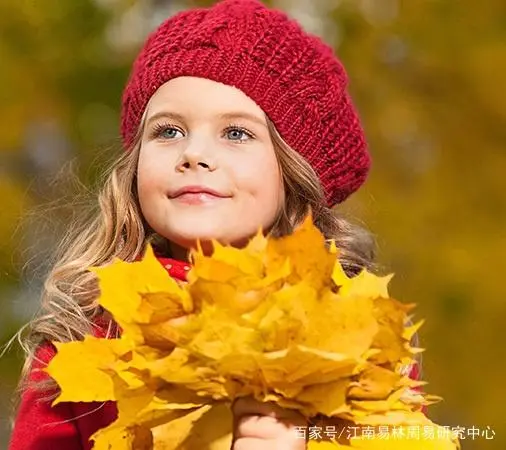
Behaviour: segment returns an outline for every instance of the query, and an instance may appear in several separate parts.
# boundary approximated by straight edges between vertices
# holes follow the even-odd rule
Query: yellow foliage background
[[[330,0],[326,2],[279,0],[272,3],[287,10],[334,45],[350,74],[351,90],[363,118],[373,157],[373,171],[365,187],[340,209],[365,224],[378,237],[380,261],[387,272],[397,273],[390,287],[394,296],[418,303],[418,316],[428,319],[419,335],[424,348],[423,371],[431,392],[442,395],[445,401],[430,409],[431,418],[441,424],[484,427],[488,425],[496,432],[494,440],[463,441],[463,449],[500,449],[506,445],[506,423],[501,401],[506,397],[506,351],[503,322],[506,316],[501,260],[506,253],[506,175],[506,91],[503,80],[506,69],[506,3],[501,0],[478,2],[471,0]],[[92,185],[103,161],[111,157],[117,144],[118,110],[121,90],[139,42],[167,15],[191,4],[212,3],[166,0],[49,0],[41,1],[0,2],[0,196],[3,205],[0,221],[0,343],[6,342],[15,330],[37,309],[37,297],[47,260],[46,256],[74,207],[51,209],[54,200],[64,204],[74,196],[73,184],[60,175],[62,167],[73,160],[85,185]],[[21,352],[13,351],[0,359],[0,447],[4,447],[9,435],[9,408],[21,361]]]

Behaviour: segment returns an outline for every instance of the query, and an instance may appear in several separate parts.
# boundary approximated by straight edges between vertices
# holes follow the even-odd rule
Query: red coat
[[[40,394],[32,390],[28,390],[23,393],[8,450],[89,450],[93,447],[90,438],[99,429],[107,426],[117,418],[117,410],[115,402],[95,403],[61,403],[51,408],[50,401],[44,401],[40,399]],[[31,381],[38,381],[48,377],[46,373],[36,369],[46,366],[55,353],[55,348],[49,343],[40,348],[37,355],[38,362],[34,364],[30,377]],[[188,266],[182,262],[160,258],[160,262],[166,267],[170,275],[177,279],[184,280]],[[409,376],[414,379],[418,379],[418,371],[416,365]],[[105,331],[98,331],[96,336],[105,337]]]

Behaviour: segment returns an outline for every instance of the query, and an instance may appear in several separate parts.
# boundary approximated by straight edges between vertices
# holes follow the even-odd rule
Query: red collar
[[[161,256],[157,254],[155,248],[155,255],[158,260],[162,266],[166,269],[169,275],[173,278],[180,281],[187,281],[187,274],[191,267],[191,264],[187,262]],[[142,255],[138,255],[135,261],[139,261],[142,259]]]
[[[158,260],[167,271],[171,277],[180,281],[187,281],[187,274],[191,267],[191,265],[187,262],[177,260],[170,258],[163,257],[157,256]]]

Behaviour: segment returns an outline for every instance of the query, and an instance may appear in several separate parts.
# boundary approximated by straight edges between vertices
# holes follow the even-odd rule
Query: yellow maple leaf
[[[92,336],[86,336],[83,341],[64,343],[54,342],[58,356],[52,359],[45,370],[58,381],[61,392],[57,399],[53,402],[53,405],[66,401],[80,401],[87,402],[116,400],[113,383],[110,372],[121,363],[120,357],[133,348],[124,340],[114,339],[103,340]],[[86,377],[81,376],[86,373]]]
[[[168,276],[166,271],[155,258],[153,249],[149,246],[142,261],[129,263],[117,259],[111,265],[89,269],[98,276],[100,292],[99,304],[111,313],[122,330],[123,337],[131,339],[138,344],[143,344],[143,338],[138,325],[151,322],[156,316],[156,312],[162,310],[164,318],[169,319],[171,311],[174,317],[179,317],[181,309],[186,313],[193,312],[193,306],[190,295],[177,284],[175,280]],[[179,308],[174,307],[179,304]]]
[[[342,296],[349,297],[364,297],[374,299],[379,297],[384,298],[389,298],[388,289],[388,285],[393,276],[392,274],[384,277],[379,277],[372,274],[366,270],[362,270],[357,276],[351,279],[347,279],[342,284],[337,284],[341,286],[339,291]],[[334,269],[333,276],[338,279],[336,274],[339,270]]]
[[[149,247],[142,261],[131,263],[116,261],[107,266],[92,269],[98,277],[101,294],[98,302],[110,312],[123,331],[119,339],[101,339],[86,337],[84,341],[57,345],[58,352],[47,370],[60,385],[61,393],[56,401],[117,401],[119,419],[94,435],[95,449],[220,450],[230,448],[232,423],[229,406],[234,399],[244,396],[298,410],[309,418],[324,416],[362,426],[404,426],[433,424],[418,413],[421,407],[437,399],[433,396],[412,392],[412,388],[421,385],[400,374],[400,367],[413,361],[417,349],[410,346],[410,340],[421,324],[408,325],[408,315],[412,307],[389,297],[388,286],[391,276],[378,277],[364,270],[357,277],[348,277],[341,266],[335,244],[328,246],[309,216],[292,235],[277,239],[266,238],[259,232],[246,248],[238,249],[215,244],[215,252],[210,257],[197,250],[193,255],[194,266],[190,272],[188,284],[179,285],[168,276]],[[357,438],[345,441],[318,442],[313,445],[355,448],[417,449],[418,442],[391,443],[386,448]],[[437,450],[458,447],[452,440],[445,440],[443,446],[432,447]],[[89,375],[83,384],[78,374],[84,371]]]
[[[357,381],[350,383],[348,394],[348,399],[381,400],[386,399],[391,394],[394,387],[401,383],[401,375],[383,367],[370,364],[360,374]]]
[[[154,438],[154,445],[157,450],[230,450],[232,441],[232,435],[230,425],[233,419],[229,405],[222,403],[215,403],[217,404],[204,406],[187,415],[158,427],[153,430]]]
[[[280,262],[288,257],[290,262],[291,272],[288,279],[292,284],[296,284],[298,281],[305,280],[311,283],[317,291],[330,284],[332,272],[336,263],[336,255],[327,248],[324,237],[318,229],[314,226],[311,214],[309,214],[298,228],[296,232],[280,239],[270,239],[267,243],[267,267],[274,265],[279,266]]]
[[[153,447],[153,441],[151,429],[141,426],[132,426],[127,428],[106,428],[94,434],[92,438],[94,442],[93,449],[96,450],[133,450],[151,450]]]

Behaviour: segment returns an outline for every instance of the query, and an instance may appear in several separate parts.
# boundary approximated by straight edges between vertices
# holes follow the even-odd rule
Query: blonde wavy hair
[[[138,201],[136,176],[143,125],[142,125],[130,151],[123,152],[104,175],[103,186],[98,195],[98,202],[93,210],[84,212],[83,217],[74,220],[57,248],[54,265],[45,282],[41,300],[41,312],[28,326],[28,332],[22,342],[26,355],[20,385],[20,391],[27,387],[28,374],[34,360],[37,348],[44,342],[52,341],[63,342],[83,339],[86,334],[92,333],[96,317],[104,314],[97,302],[98,288],[95,277],[87,268],[104,265],[116,258],[131,262],[140,256],[149,241],[162,248],[165,241],[153,232],[143,218]],[[335,240],[341,251],[340,258],[349,275],[357,274],[363,267],[373,271],[374,241],[364,229],[351,223],[326,205],[323,189],[315,172],[307,161],[284,142],[272,123],[268,119],[268,127],[276,152],[283,179],[285,191],[285,204],[270,233],[276,237],[289,234],[311,209],[315,224],[328,240]],[[30,387],[48,392],[56,387],[53,380],[49,379]]]

